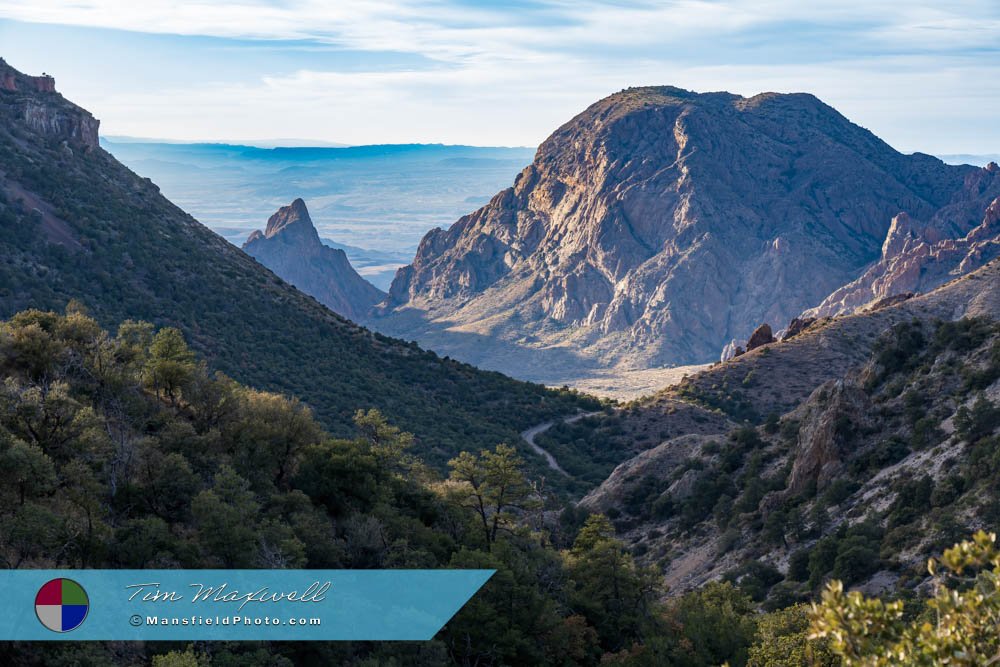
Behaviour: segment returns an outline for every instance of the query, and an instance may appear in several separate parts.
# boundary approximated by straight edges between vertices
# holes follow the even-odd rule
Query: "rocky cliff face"
[[[8,65],[0,58],[0,104],[11,107],[15,115],[32,131],[41,135],[65,141],[69,145],[87,150],[97,149],[99,122],[89,112],[66,100],[56,92],[54,79],[46,75],[36,77],[23,74]]]
[[[953,202],[939,211],[926,222],[922,222],[903,212],[893,218],[882,246],[881,256],[856,279],[830,294],[820,305],[807,311],[806,315],[816,317],[852,312],[871,303],[910,293],[926,292],[954,278],[977,269],[1000,255],[1000,167],[991,162],[987,167],[969,176],[966,186]]]
[[[282,207],[269,219],[264,232],[253,231],[243,246],[244,250],[289,283],[315,298],[335,312],[356,321],[374,305],[382,300],[385,294],[366,281],[352,267],[343,250],[331,248],[322,243],[302,199],[297,199],[288,206]]]
[[[902,210],[924,220],[946,205],[974,168],[949,166],[927,155],[904,156],[810,95],[761,94],[749,99],[726,93],[699,94],[669,87],[629,89],[598,102],[555,132],[539,149],[534,162],[484,208],[424,237],[412,265],[400,270],[390,290],[390,301],[375,324],[388,332],[412,328],[414,311],[431,322],[419,338],[439,351],[484,365],[506,363],[508,371],[551,381],[515,364],[515,356],[490,356],[496,345],[550,353],[551,360],[533,364],[558,374],[560,364],[640,367],[709,361],[729,339],[745,339],[760,322],[784,323],[819,301],[877,259],[892,217]]]

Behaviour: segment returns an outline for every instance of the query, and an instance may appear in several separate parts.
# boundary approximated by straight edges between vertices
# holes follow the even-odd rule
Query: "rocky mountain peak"
[[[323,244],[302,198],[297,198],[291,204],[282,207],[270,217],[263,233],[258,230],[251,233],[243,247],[245,251],[285,280],[315,298],[335,312],[351,319],[358,320],[373,306],[382,300],[385,295],[356,272],[343,251]]]
[[[903,251],[908,243],[919,238],[920,236],[915,223],[907,213],[901,212],[892,219],[884,242],[882,246],[882,256],[885,257],[895,255]]]
[[[996,224],[1000,219],[1000,196],[992,201],[989,207],[987,208],[984,220],[985,224],[990,225]]]
[[[948,165],[926,154],[903,155],[810,94],[763,93],[749,98],[723,92],[699,93],[668,86],[627,89],[596,102],[551,134],[510,188],[497,194],[486,206],[425,237],[412,264],[400,270],[390,290],[390,301],[374,324],[385,332],[413,336],[412,313],[422,311],[428,323],[418,340],[444,354],[545,382],[560,383],[567,376],[537,374],[543,369],[643,368],[710,361],[727,340],[746,340],[760,322],[786,322],[854,278],[880,256],[893,217],[904,211],[914,220],[927,220],[961,190],[974,167]],[[517,369],[516,354],[527,361]]]
[[[264,233],[264,238],[273,238],[280,234],[291,235],[302,241],[313,244],[320,244],[320,238],[307,209],[305,202],[300,198],[296,198],[291,204],[282,207],[269,218]]]

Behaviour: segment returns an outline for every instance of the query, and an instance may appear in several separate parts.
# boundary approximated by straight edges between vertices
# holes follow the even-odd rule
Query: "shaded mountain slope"
[[[479,370],[353,325],[295,289],[163,198],[155,185],[131,172],[98,147],[81,128],[97,127],[91,115],[47,88],[40,89],[7,65],[0,62],[0,79],[15,81],[0,92],[0,318],[29,307],[62,310],[69,299],[78,299],[107,327],[133,317],[179,327],[211,366],[249,385],[300,396],[334,434],[348,433],[354,410],[377,406],[417,435],[421,455],[438,466],[459,450],[517,441],[520,430],[558,414],[574,412],[581,400]]]
[[[411,330],[420,318],[428,322],[417,340],[459,358],[537,377],[542,362],[553,380],[575,367],[613,366],[642,367],[709,361],[731,338],[744,338],[762,321],[785,322],[853,279],[878,256],[892,217],[902,210],[924,220],[949,203],[976,167],[947,165],[928,155],[903,155],[810,95],[761,94],[749,99],[725,93],[700,94],[669,87],[630,89],[601,100],[552,134],[512,187],[498,194],[487,206],[424,238],[412,265],[400,270],[390,291],[390,302],[375,325],[387,332]]]
[[[894,218],[884,241],[880,258],[855,280],[835,291],[817,306],[803,313],[807,317],[824,316],[850,312],[871,302],[907,293],[926,292],[957,276],[971,272],[1000,256],[1000,167],[991,163],[967,183],[965,196],[941,210],[928,221],[922,222],[902,213]],[[978,222],[970,229],[970,219]]]
[[[243,250],[288,282],[340,315],[355,321],[386,296],[355,271],[343,250],[330,247],[322,243],[303,200],[297,198],[288,206],[283,207],[270,217],[264,232],[254,231],[243,245]]]

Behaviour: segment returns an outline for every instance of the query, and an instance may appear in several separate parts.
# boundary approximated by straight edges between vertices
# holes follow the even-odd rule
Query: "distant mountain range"
[[[109,144],[156,144],[179,145],[197,145],[214,144],[235,145],[267,149],[272,148],[303,147],[324,147],[341,148],[353,146],[351,144],[310,139],[290,138],[279,138],[259,140],[234,140],[228,139],[224,140],[202,141],[179,140],[147,137],[139,137],[124,135],[103,135],[102,140]]]
[[[243,244],[248,234],[277,209],[300,196],[309,202],[320,236],[337,240],[359,273],[382,289],[387,289],[397,268],[410,261],[421,237],[432,227],[449,224],[470,209],[483,204],[533,158],[533,149],[429,145],[267,148],[221,144],[144,143],[139,140],[101,139],[102,146],[134,171],[152,179],[170,199],[237,246]]]
[[[992,162],[1000,163],[1000,154],[942,154],[937,156],[948,164],[967,164],[977,166],[985,166]]]
[[[533,163],[484,207],[424,236],[414,260],[392,282],[389,300],[371,324],[380,330],[413,338],[443,354],[547,383],[559,383],[595,368],[637,369],[712,361],[730,339],[745,339],[762,321],[782,329],[791,319],[856,279],[879,259],[894,218],[902,211],[938,240],[962,238],[983,222],[984,213],[1000,192],[996,168],[949,165],[927,154],[903,155],[810,94],[764,94],[746,98],[726,93],[701,94],[671,87],[627,89],[594,104],[553,133],[539,149]],[[952,275],[948,266],[919,289],[930,289]],[[979,267],[989,256],[981,255],[962,270]]]
[[[255,231],[243,248],[285,279],[342,315],[390,334],[417,340],[440,353],[538,382],[594,387],[597,380],[612,394],[629,395],[657,388],[674,366],[700,364],[769,342],[797,316],[798,329],[821,316],[853,312],[871,302],[928,291],[1000,256],[1000,179],[996,163],[949,165],[927,154],[903,155],[810,95],[761,94],[750,99],[724,93],[700,94],[669,87],[629,89],[595,104],[551,135],[511,187],[446,230],[435,229],[424,238],[413,261],[396,275],[387,300],[376,287],[404,261],[405,253],[361,248],[320,238],[301,200],[272,217],[266,232]],[[307,170],[313,164],[369,165],[375,159],[392,173],[429,157],[432,171],[458,165],[473,169],[496,162],[463,147],[399,146],[265,150],[221,145],[173,145],[150,148],[159,154],[196,155],[202,164],[239,171],[256,162],[297,160],[282,172]],[[237,244],[245,228],[218,228]]]

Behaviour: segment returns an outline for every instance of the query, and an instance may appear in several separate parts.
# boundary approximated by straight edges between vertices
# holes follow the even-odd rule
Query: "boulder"
[[[747,352],[771,343],[775,342],[770,325],[766,323],[759,326],[751,335],[747,342],[746,349]]]

